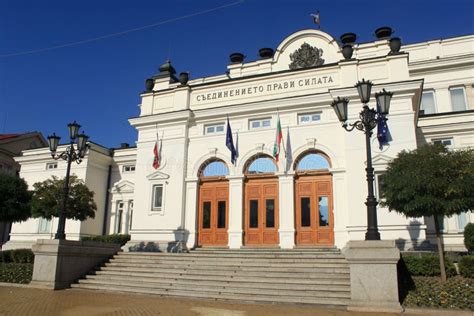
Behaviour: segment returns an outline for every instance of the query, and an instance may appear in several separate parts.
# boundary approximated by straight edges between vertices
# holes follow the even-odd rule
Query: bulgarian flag
[[[161,159],[161,143],[159,139],[158,133],[157,132],[157,137],[153,151],[154,156],[153,163],[152,165],[154,169],[158,169],[160,165]]]
[[[281,141],[282,141],[282,132],[280,120],[279,115],[278,116],[275,141],[273,151],[273,157],[275,157],[275,159],[278,163],[279,158]]]

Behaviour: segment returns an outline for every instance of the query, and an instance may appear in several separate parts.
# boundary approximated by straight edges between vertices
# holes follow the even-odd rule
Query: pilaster
[[[358,68],[358,61],[354,59],[352,60],[344,60],[339,62],[340,72],[340,81],[341,81],[340,85],[341,87],[352,86],[359,80],[357,66]]]
[[[243,218],[243,185],[244,175],[238,175],[236,176],[229,176],[225,177],[229,180],[229,215],[228,244],[229,248],[234,249],[239,249],[243,244],[243,240],[242,236],[243,232],[242,228]]]
[[[294,203],[294,173],[286,173],[284,174],[278,174],[279,188],[279,209],[280,213],[279,216],[280,220],[279,227],[280,247],[283,249],[291,249],[295,246],[295,242]]]
[[[184,229],[185,231],[185,239],[186,245],[188,249],[194,248],[196,244],[196,229],[197,225],[196,218],[197,210],[198,188],[199,183],[198,178],[186,178],[185,181],[186,198],[185,209],[185,217],[184,221],[185,225]]]

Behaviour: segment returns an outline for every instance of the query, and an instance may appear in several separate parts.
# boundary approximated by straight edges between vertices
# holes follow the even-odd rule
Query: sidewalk
[[[291,305],[235,304],[224,302],[214,302],[198,300],[191,300],[164,298],[157,296],[110,293],[70,289],[61,291],[43,290],[25,287],[9,286],[2,284],[0,288],[0,315],[12,315],[16,316],[31,315],[37,316],[46,315],[51,316],[56,315],[67,316],[76,315],[85,316],[108,315],[161,315],[166,316],[170,315],[183,316],[193,315],[200,316],[262,316],[266,315],[277,316],[289,316],[293,315],[304,316],[310,315],[327,316],[354,316],[377,315],[381,314],[356,313],[335,309],[327,309],[319,307]],[[406,313],[402,315],[473,315],[470,313],[453,313],[437,312],[433,314],[428,310],[420,310]],[[387,316],[391,314],[382,314]]]

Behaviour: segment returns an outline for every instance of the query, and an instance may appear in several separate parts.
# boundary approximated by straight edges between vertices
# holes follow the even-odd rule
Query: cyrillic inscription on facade
[[[195,99],[198,103],[201,102],[215,100],[222,100],[241,97],[265,95],[265,93],[274,92],[282,92],[294,90],[299,90],[306,87],[321,87],[334,85],[335,81],[335,75],[330,74],[318,76],[289,80],[280,81],[271,83],[265,83],[249,86],[236,88],[224,89],[219,91],[215,91],[207,93],[196,94]]]

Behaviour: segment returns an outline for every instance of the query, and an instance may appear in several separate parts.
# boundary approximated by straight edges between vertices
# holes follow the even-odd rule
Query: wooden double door
[[[334,225],[333,206],[332,179],[332,175],[321,175],[307,176],[303,175],[296,178],[295,185],[295,207],[296,245],[309,245],[334,246]]]
[[[198,229],[198,246],[228,246],[228,208],[228,197],[229,193],[227,180],[217,180],[215,181],[209,181],[201,182],[199,193]]]
[[[279,244],[279,235],[278,231],[279,225],[278,187],[278,178],[252,178],[246,180],[245,187],[244,228],[244,244],[247,246],[270,246]]]

